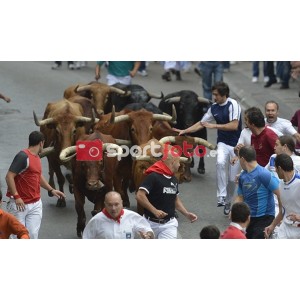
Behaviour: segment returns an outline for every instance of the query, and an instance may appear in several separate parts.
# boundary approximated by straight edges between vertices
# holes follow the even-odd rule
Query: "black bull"
[[[197,122],[199,122],[207,111],[209,107],[209,101],[198,96],[195,92],[188,90],[184,90],[172,93],[165,96],[163,100],[161,100],[158,107],[164,112],[168,114],[172,113],[172,104],[174,104],[176,109],[177,117],[177,121],[176,128],[181,129],[186,129],[188,128]],[[190,136],[197,137],[207,140],[207,130],[208,129],[204,128],[196,132],[189,134]],[[197,170],[199,174],[205,174],[205,168],[204,157],[200,157],[198,166]],[[194,162],[192,162],[191,167],[194,167]]]
[[[120,111],[127,105],[133,103],[148,103],[152,98],[159,99],[163,99],[163,95],[161,92],[161,95],[156,95],[149,92],[143,87],[139,85],[135,84],[129,85],[128,86],[118,83],[112,86],[115,86],[113,87],[126,91],[125,95],[120,95],[114,92],[109,95],[106,104],[105,103],[104,113],[110,113],[112,110],[112,106],[115,106],[115,111]]]

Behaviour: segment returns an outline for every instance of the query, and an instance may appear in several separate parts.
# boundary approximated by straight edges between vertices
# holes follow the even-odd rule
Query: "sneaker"
[[[265,83],[269,81],[269,77],[267,75],[266,77],[265,75],[264,80]]]
[[[144,77],[148,76],[148,74],[146,70],[141,70],[143,71],[138,71],[138,74]]]
[[[162,75],[162,79],[166,80],[167,81],[171,81],[171,76],[170,72],[166,72]]]
[[[70,70],[74,70],[75,67],[74,64],[69,64],[68,67]]]
[[[258,81],[258,77],[253,77],[252,79],[252,83],[257,83]]]
[[[58,69],[62,66],[56,63],[52,65],[51,68],[53,70],[54,70]]]
[[[231,208],[231,202],[229,201],[228,203],[227,201],[224,207],[224,215],[229,215]]]
[[[225,206],[226,202],[226,197],[221,196],[219,197],[218,198],[217,207]]]
[[[77,61],[73,64],[75,70],[80,70],[81,66],[81,62]],[[69,67],[70,69],[70,66]]]
[[[78,62],[80,63],[80,67],[86,67],[87,66],[87,62],[85,61],[80,61],[82,62]]]

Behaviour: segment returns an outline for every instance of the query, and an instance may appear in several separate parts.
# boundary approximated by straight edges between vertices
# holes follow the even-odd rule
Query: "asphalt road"
[[[68,70],[66,61],[63,65],[61,70],[51,70],[51,62],[0,62],[0,72],[1,92],[13,99],[10,104],[0,100],[0,135],[1,147],[0,176],[2,191],[5,195],[6,188],[5,175],[14,156],[20,149],[27,147],[28,133],[39,128],[34,123],[32,114],[33,109],[41,119],[47,103],[61,99],[64,91],[70,85],[80,83],[87,83],[94,79],[94,72],[95,62],[88,62],[88,67],[80,70]],[[193,178],[190,183],[184,183],[180,185],[180,195],[187,209],[197,214],[199,218],[193,225],[183,216],[179,214],[179,237],[183,239],[198,239],[200,230],[208,224],[216,224],[222,232],[230,221],[223,213],[223,208],[216,208],[216,175],[215,168],[216,158],[207,156],[205,160],[206,168],[206,175],[198,175],[196,168],[192,170]],[[56,208],[56,198],[49,198],[46,191],[42,190],[43,210],[43,218],[39,238],[44,239],[71,239],[76,238],[76,222],[77,218],[74,206],[74,199],[66,185],[65,190],[67,197],[67,206],[63,208]],[[138,75],[134,78],[133,83],[140,84],[153,93],[160,94],[161,90],[165,94],[185,89],[194,91],[202,97],[201,79],[193,72],[182,74],[182,81],[176,81],[174,77],[171,82],[165,82],[160,78],[163,70],[159,63],[152,62],[148,68],[149,77],[142,77]],[[233,94],[240,99],[247,97],[247,103],[256,104],[250,90],[253,86],[249,85],[249,89],[244,85],[242,90],[237,81],[242,79],[242,74],[234,71],[234,65],[230,74],[225,75],[225,81],[234,86]],[[216,140],[216,130],[208,130],[208,140],[213,144]],[[91,216],[92,204],[87,200],[85,207],[88,220]],[[47,160],[43,158],[43,174],[48,179],[48,169]],[[133,194],[130,194],[131,209],[136,210],[136,202]],[[250,65],[245,62],[245,68],[237,67],[246,73]],[[104,68],[101,81],[105,82],[105,72]],[[290,112],[285,104],[286,118]],[[249,76],[249,83],[251,79],[251,73],[243,76]],[[160,100],[151,100],[157,104]],[[257,84],[256,89],[261,87]],[[196,166],[198,161],[196,157]]]
[[[12,99],[11,103],[0,102],[0,124],[1,152],[0,175],[3,194],[6,190],[5,175],[14,156],[20,149],[27,147],[27,139],[30,132],[38,129],[34,123],[32,113],[33,109],[41,119],[47,103],[61,99],[64,91],[69,85],[80,83],[86,83],[93,80],[95,62],[88,62],[88,67],[84,69],[71,71],[67,69],[67,65],[65,62],[61,70],[51,70],[51,62],[0,62],[0,73],[1,91]],[[223,215],[222,208],[216,208],[215,163],[215,158],[207,157],[206,162],[206,175],[200,175],[194,169],[192,182],[180,184],[180,195],[187,209],[199,215],[199,220],[192,224],[186,220],[184,216],[179,215],[179,229],[180,237],[187,239],[198,238],[202,227],[209,224],[215,224],[222,229],[228,224],[228,219]],[[42,189],[43,211],[43,218],[39,238],[46,239],[58,238],[69,239],[76,238],[76,215],[73,195],[69,193],[67,185],[64,190],[67,195],[67,208],[56,208],[56,198],[49,198],[46,192]],[[157,63],[151,63],[148,69],[149,73],[148,77],[135,76],[134,83],[141,84],[150,91],[159,94],[162,90],[164,94],[184,89],[191,89],[202,95],[202,90],[197,77],[194,73],[183,74],[183,81],[166,82],[161,80],[162,67]],[[91,216],[92,204],[87,200],[85,207],[88,220]],[[48,179],[48,169],[47,160],[43,158],[43,174]],[[136,210],[136,202],[133,194],[130,193],[131,209]],[[215,142],[216,136],[212,130],[209,134],[209,141]],[[105,81],[105,69],[101,80]]]

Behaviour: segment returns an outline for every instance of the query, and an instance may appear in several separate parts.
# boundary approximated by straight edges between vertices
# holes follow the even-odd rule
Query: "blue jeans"
[[[278,61],[276,67],[276,73],[277,77],[279,77],[283,85],[288,85],[289,83],[290,78],[291,66],[289,61]]]
[[[138,71],[141,71],[139,72],[146,70],[146,61],[141,61],[140,67],[139,67]]]
[[[214,83],[218,81],[223,81],[223,64],[222,62],[214,61],[202,61],[204,62],[200,62],[199,67],[202,77],[203,97],[212,100],[212,90],[211,90]]]
[[[252,68],[252,73],[253,77],[259,77],[259,63],[261,62],[257,61],[253,61]],[[263,62],[263,73],[264,77],[268,76],[267,73],[267,67],[266,69],[267,65],[266,62]]]

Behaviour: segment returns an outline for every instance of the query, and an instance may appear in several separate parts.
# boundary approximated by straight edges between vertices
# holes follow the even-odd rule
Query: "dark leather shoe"
[[[170,72],[166,72],[166,73],[162,75],[162,79],[163,79],[167,81],[171,81],[171,76]]]
[[[197,170],[199,174],[205,174],[205,169],[203,168],[198,168]]]
[[[270,80],[263,86],[265,87],[269,87],[273,84],[277,83],[277,79],[273,79],[275,80]]]
[[[289,89],[289,85],[287,84],[281,84],[280,89]]]

